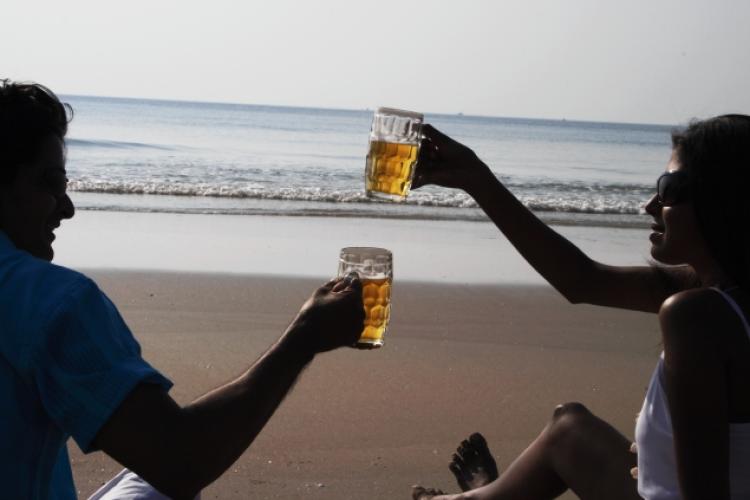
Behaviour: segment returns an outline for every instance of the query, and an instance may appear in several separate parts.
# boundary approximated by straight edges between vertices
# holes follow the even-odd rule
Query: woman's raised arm
[[[482,209],[525,259],[538,272],[571,303],[587,303],[656,313],[667,297],[689,286],[693,273],[688,267],[662,268],[646,266],[623,267],[606,265],[592,260],[575,245],[545,224],[509,192],[472,150],[448,137],[429,125],[425,125],[423,141],[413,187],[417,188],[426,184],[434,184],[463,190],[475,199]]]

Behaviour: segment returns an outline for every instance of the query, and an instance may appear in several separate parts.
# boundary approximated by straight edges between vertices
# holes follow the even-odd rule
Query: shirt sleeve
[[[135,386],[141,383],[159,384],[167,392],[172,384],[141,357],[140,347],[114,305],[91,280],[86,279],[71,290],[68,301],[52,317],[36,348],[32,361],[34,380],[43,406],[54,422],[65,432],[69,433],[84,452],[94,451],[92,442],[100,429]]]

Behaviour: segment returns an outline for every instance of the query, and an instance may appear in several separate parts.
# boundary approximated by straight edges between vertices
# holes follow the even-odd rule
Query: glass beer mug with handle
[[[380,348],[383,344],[383,339],[389,324],[391,307],[390,303],[392,279],[393,279],[392,253],[387,249],[371,247],[347,247],[340,250],[338,276],[343,277],[353,272],[359,276],[362,286],[363,303],[366,313],[363,332],[354,347],[364,349]]]
[[[409,191],[413,178],[422,136],[421,130],[424,119],[422,114],[414,112],[382,107],[377,109],[373,118],[369,141],[369,149],[366,160],[365,184],[367,197],[387,199],[395,201],[404,201]]]

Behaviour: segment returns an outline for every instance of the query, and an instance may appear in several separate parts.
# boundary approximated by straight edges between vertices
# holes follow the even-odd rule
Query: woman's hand
[[[482,162],[471,149],[445,135],[430,125],[426,124],[422,128],[424,137],[421,146],[416,171],[412,186],[415,189],[428,184],[435,184],[445,187],[462,189],[470,194],[477,187],[482,185],[490,177],[495,178],[487,165]]]

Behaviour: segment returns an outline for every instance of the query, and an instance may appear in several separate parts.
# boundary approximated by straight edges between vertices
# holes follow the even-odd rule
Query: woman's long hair
[[[750,176],[750,115],[731,114],[700,121],[694,121],[686,129],[672,133],[672,142],[677,159],[686,170],[691,180],[693,204],[701,231],[712,255],[727,274],[741,287],[750,289],[750,192],[747,181]]]

